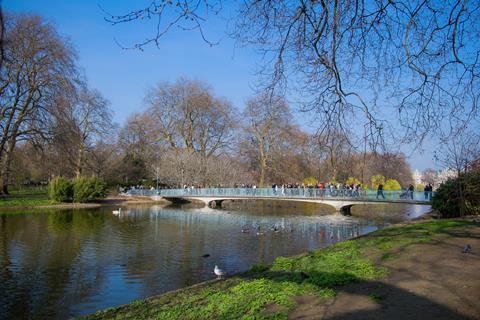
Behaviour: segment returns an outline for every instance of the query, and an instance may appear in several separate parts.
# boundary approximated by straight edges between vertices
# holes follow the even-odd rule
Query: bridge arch
[[[192,200],[199,202],[203,202],[207,206],[214,209],[221,207],[223,202],[227,200],[261,200],[284,201],[303,202],[323,204],[331,207],[335,209],[335,211],[339,212],[345,215],[351,215],[351,209],[354,205],[359,204],[365,204],[365,201],[346,201],[314,199],[304,198],[247,198],[225,197],[195,197],[185,196],[183,197],[165,197],[163,198],[174,203],[184,203],[189,202]]]

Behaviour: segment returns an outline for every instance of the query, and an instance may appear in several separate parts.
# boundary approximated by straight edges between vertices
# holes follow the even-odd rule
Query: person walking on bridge
[[[414,187],[411,183],[408,189],[409,194],[411,199],[413,200],[414,198]]]
[[[385,198],[385,197],[383,193],[383,184],[379,184],[377,190],[377,194],[376,199],[378,199],[380,195],[381,195],[384,200]]]

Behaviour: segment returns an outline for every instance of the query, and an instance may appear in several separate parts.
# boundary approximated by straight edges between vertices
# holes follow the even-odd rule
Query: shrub
[[[105,183],[97,177],[89,177],[91,178],[84,177],[80,177],[73,180],[73,201],[77,203],[82,203],[91,202],[105,197],[107,192],[107,188]]]
[[[436,191],[432,199],[432,208],[438,211],[442,217],[457,217],[466,214],[480,214],[480,171],[475,171],[473,172],[465,173],[456,178],[452,178],[443,183]]]
[[[375,175],[371,177],[371,185],[373,190],[376,190],[380,184],[386,185],[385,184],[385,177],[382,175]]]
[[[397,180],[393,179],[389,179],[385,182],[384,189],[387,190],[401,190],[401,186]]]
[[[356,185],[360,184],[360,182],[357,178],[353,177],[348,177],[347,181],[346,179],[346,184],[349,185],[355,184]]]
[[[48,189],[48,195],[50,199],[59,202],[71,202],[73,197],[73,192],[72,183],[64,177],[57,177],[50,181]]]
[[[315,185],[319,182],[318,181],[315,177],[308,177],[303,180],[303,184],[307,186],[310,185]]]

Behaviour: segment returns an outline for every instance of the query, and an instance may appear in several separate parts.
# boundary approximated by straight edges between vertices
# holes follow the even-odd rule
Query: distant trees
[[[113,128],[112,114],[108,106],[108,101],[103,97],[99,91],[81,87],[73,98],[65,102],[66,105],[56,112],[57,119],[55,129],[55,142],[54,147],[56,147],[62,160],[70,163],[76,177],[80,177],[84,172],[84,170],[87,165],[87,154],[91,153],[93,159],[98,158],[94,153],[96,144],[111,133]]]
[[[394,179],[398,181],[401,186],[405,187],[412,183],[413,183],[412,172],[410,167],[406,160],[405,155],[401,154],[391,153],[386,152],[381,154],[377,153],[356,154],[353,158],[352,171],[356,177],[363,177],[363,183],[368,182],[371,176],[378,174],[382,175],[387,179]]]
[[[180,78],[174,84],[160,83],[149,91],[145,99],[148,108],[147,113],[152,120],[152,133],[157,141],[172,149],[183,149],[209,157],[226,149],[232,141],[233,131],[235,124],[234,118],[236,112],[230,102],[223,98],[214,97],[208,85],[199,81]]]
[[[246,140],[244,146],[249,152],[259,171],[259,177],[258,182],[260,186],[264,186],[266,173],[269,166],[269,162],[273,152],[281,143],[286,137],[290,131],[289,121],[292,117],[287,103],[282,97],[265,94],[261,94],[248,100],[243,114],[245,125]]]
[[[314,136],[315,150],[321,160],[322,158],[322,166],[321,170],[325,178],[332,181],[345,181],[352,172],[352,164],[353,162],[352,155],[354,151],[348,136],[343,131],[335,130],[327,130]]]
[[[248,175],[237,161],[231,157],[237,131],[237,111],[227,99],[214,96],[209,86],[203,82],[180,77],[175,83],[162,82],[151,88],[144,99],[146,111],[135,114],[129,118],[126,125],[119,132],[119,146],[123,153],[123,161],[119,165],[119,174],[124,176],[123,183],[135,183],[147,178],[152,179],[158,175],[164,185],[181,186],[185,184],[206,185],[232,185],[243,176],[244,180]]]
[[[2,193],[7,193],[10,181],[47,180],[54,176],[77,177],[92,175],[106,179],[113,184],[141,183],[146,180],[151,181],[158,176],[163,184],[174,186],[193,184],[201,186],[231,186],[235,184],[257,182],[261,187],[273,183],[292,183],[304,181],[333,181],[344,182],[351,176],[366,184],[374,174],[380,174],[389,179],[396,179],[403,185],[409,182],[409,168],[402,155],[357,153],[343,130],[322,131],[315,135],[305,132],[293,122],[289,105],[282,96],[269,93],[259,93],[248,100],[243,112],[239,113],[227,99],[215,95],[209,85],[202,81],[180,78],[174,83],[162,82],[151,88],[145,98],[145,110],[131,116],[123,127],[117,131],[108,102],[99,91],[90,88],[78,72],[75,53],[66,40],[62,39],[51,26],[35,16],[8,16],[6,21],[4,54],[5,58],[0,69],[0,182]]]

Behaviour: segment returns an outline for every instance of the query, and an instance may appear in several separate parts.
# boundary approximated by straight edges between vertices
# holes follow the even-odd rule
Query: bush
[[[436,191],[432,199],[432,208],[438,211],[442,217],[456,217],[464,215],[480,214],[480,170],[459,175],[459,177],[450,179],[443,183]]]
[[[360,183],[360,182],[357,178],[353,177],[348,177],[347,181],[346,179],[346,184],[349,185],[356,184],[354,185],[359,185]]]
[[[317,184],[318,182],[318,180],[314,177],[308,177],[304,179],[303,180],[303,184],[306,186],[311,185],[313,186]]]
[[[91,178],[84,177],[80,177],[73,180],[73,202],[78,203],[85,203],[94,201],[105,197],[107,192],[107,186],[102,180],[97,177],[89,177]]]
[[[371,177],[371,185],[373,190],[377,190],[377,189],[380,184],[385,185],[385,177],[382,175],[375,175]]]
[[[384,189],[385,190],[401,190],[401,186],[399,182],[397,180],[393,179],[389,179],[385,182]]]
[[[48,189],[48,195],[50,199],[59,202],[71,202],[73,199],[73,192],[72,183],[64,177],[57,177],[50,181]]]

